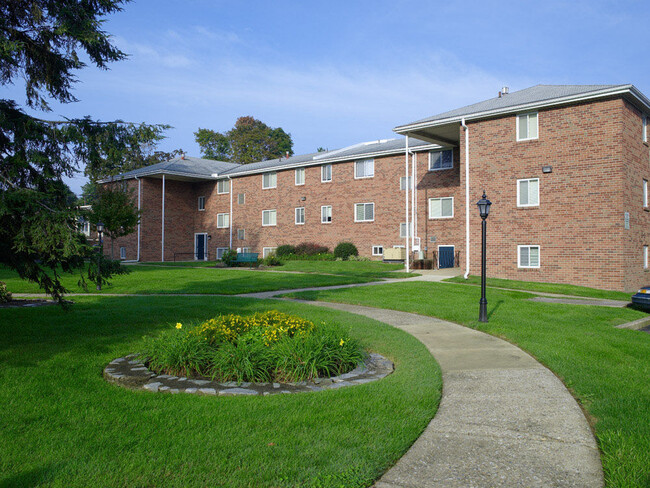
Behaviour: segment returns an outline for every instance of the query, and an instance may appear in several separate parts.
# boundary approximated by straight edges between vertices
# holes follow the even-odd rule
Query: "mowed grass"
[[[487,287],[493,287],[517,290],[539,292],[602,299],[630,301],[632,293],[606,290],[602,290],[581,286],[562,284],[531,282],[493,278],[487,278],[486,283]],[[481,280],[480,276],[469,276],[467,280],[460,276],[456,276],[443,281],[472,285],[481,285]]]
[[[367,486],[402,456],[434,416],[440,397],[441,381],[438,365],[422,344],[408,334],[384,324],[358,316],[295,303],[219,297],[88,297],[78,297],[70,312],[56,306],[0,310],[0,474],[0,486],[110,487],[115,486],[199,487],[208,486],[240,487]],[[103,381],[102,370],[110,360],[139,350],[145,337],[179,323],[203,320],[221,313],[251,313],[274,308],[313,320],[339,323],[371,348],[395,361],[397,371],[381,381],[331,391],[262,397],[220,397],[167,394],[128,390]]]
[[[452,321],[502,337],[529,352],[560,377],[583,406],[593,424],[601,451],[607,485],[611,487],[650,487],[650,334],[640,331],[617,329],[615,325],[647,316],[642,311],[581,305],[548,304],[528,301],[529,293],[488,289],[488,304],[489,324],[477,322],[480,287],[452,286],[448,284],[412,282],[341,290],[326,290],[291,294],[304,299],[350,303],[399,310],[433,316]]]
[[[111,285],[103,287],[102,292],[97,292],[93,283],[89,282],[87,292],[92,293],[142,294],[155,293],[220,294],[236,294],[288,289],[337,285],[374,281],[386,275],[394,275],[388,271],[383,270],[381,266],[371,269],[361,268],[357,271],[352,268],[336,274],[266,272],[240,268],[224,269],[195,267],[135,265],[129,265],[130,274],[110,278]],[[37,284],[21,280],[15,272],[4,267],[0,267],[0,281],[5,281],[10,292],[21,293],[42,293]],[[61,274],[63,285],[72,293],[86,293],[84,289],[78,286],[79,274]]]

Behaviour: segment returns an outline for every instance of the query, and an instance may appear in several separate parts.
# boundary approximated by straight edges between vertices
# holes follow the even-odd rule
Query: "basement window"
[[[519,245],[518,248],[518,268],[540,268],[540,247],[535,245]]]
[[[375,256],[383,256],[383,246],[378,245],[380,246],[374,245],[376,246],[372,246],[372,255]]]

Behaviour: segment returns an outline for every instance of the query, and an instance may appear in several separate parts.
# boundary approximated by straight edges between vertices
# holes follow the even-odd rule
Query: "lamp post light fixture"
[[[98,222],[96,226],[98,234],[99,245],[98,262],[97,275],[98,279],[96,287],[97,291],[101,291],[101,260],[103,253],[103,241],[102,237],[104,230],[104,225],[102,222]]]
[[[486,220],[489,214],[491,203],[487,198],[484,190],[482,197],[477,203],[477,204],[482,222],[482,250],[481,273],[481,292],[479,316],[479,322],[488,322],[487,311],[486,288]]]

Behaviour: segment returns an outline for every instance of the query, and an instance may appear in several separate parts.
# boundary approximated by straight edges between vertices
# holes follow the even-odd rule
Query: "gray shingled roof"
[[[227,162],[184,156],[185,158],[178,157],[173,159],[134,170],[121,174],[119,178],[131,178],[151,175],[156,174],[166,174],[200,178],[209,177],[214,173],[220,173],[232,168],[241,166],[236,164]]]
[[[525,105],[584,95],[591,94],[598,94],[598,92],[631,89],[633,85],[538,85],[531,87],[470,105],[399,126],[397,128],[449,119],[466,117],[480,113],[505,110]]]

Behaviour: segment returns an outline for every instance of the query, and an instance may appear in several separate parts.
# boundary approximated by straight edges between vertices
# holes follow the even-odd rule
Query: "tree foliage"
[[[90,216],[90,222],[96,225],[99,222],[103,222],[105,229],[105,234],[111,238],[111,259],[114,259],[114,243],[115,239],[128,235],[135,231],[140,218],[140,212],[134,204],[134,196],[127,188],[121,189],[119,183],[111,186],[98,186],[96,192],[92,199],[92,208]]]
[[[208,129],[199,128],[194,134],[195,138],[201,149],[201,153],[204,158],[244,164],[278,158],[293,154],[293,142],[290,134],[285,132],[282,128],[272,128],[261,121],[251,116],[244,116],[238,118],[233,128],[224,134]]]

